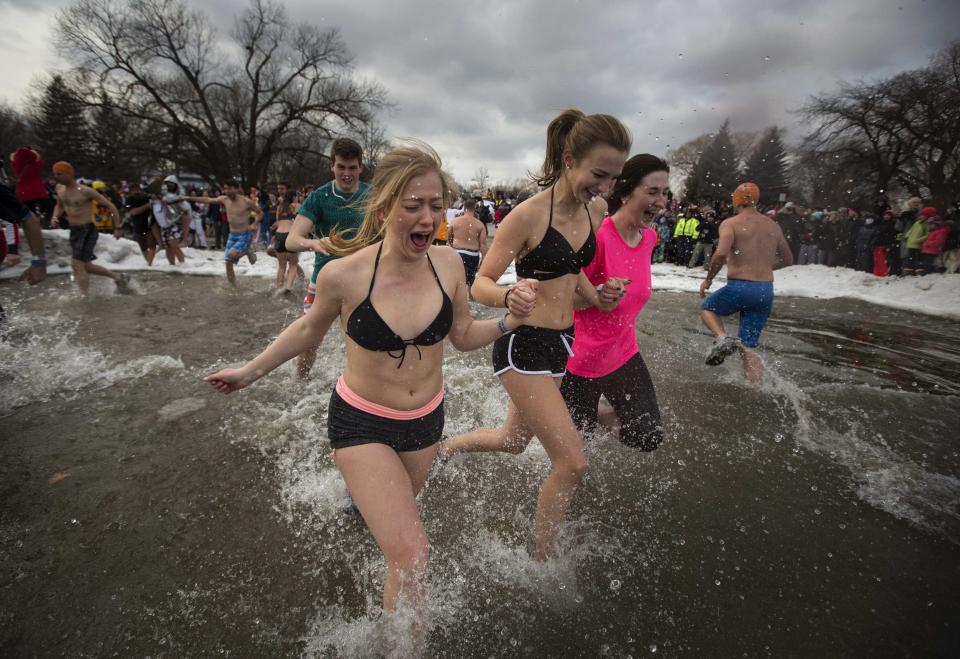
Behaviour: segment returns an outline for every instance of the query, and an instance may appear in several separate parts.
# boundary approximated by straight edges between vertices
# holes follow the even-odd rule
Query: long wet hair
[[[403,191],[413,178],[433,172],[437,173],[441,178],[444,209],[450,206],[453,181],[443,170],[441,159],[434,149],[424,142],[410,139],[405,145],[392,149],[378,163],[372,179],[372,193],[366,202],[363,221],[355,236],[348,237],[343,230],[330,233],[331,252],[338,256],[346,256],[383,239],[386,225],[384,218],[389,217],[401,198]]]
[[[663,159],[651,154],[637,154],[629,159],[625,164],[621,174],[617,179],[608,200],[608,211],[611,215],[617,212],[624,202],[648,174],[661,171],[669,173],[669,166]]]
[[[559,179],[564,168],[563,152],[569,148],[574,160],[579,160],[586,156],[590,149],[600,144],[606,144],[626,154],[630,151],[632,139],[628,130],[617,118],[607,114],[598,114],[586,115],[578,109],[571,108],[565,110],[552,120],[547,129],[547,142],[545,158],[540,175],[532,174],[531,178],[543,189],[553,184]]]

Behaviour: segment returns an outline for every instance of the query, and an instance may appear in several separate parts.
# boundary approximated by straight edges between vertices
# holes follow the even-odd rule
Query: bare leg
[[[723,323],[720,316],[711,311],[705,310],[700,310],[700,316],[705,326],[716,336],[722,336],[726,335]]]
[[[353,499],[384,556],[387,566],[387,573],[384,580],[383,607],[387,610],[395,610],[399,602],[409,602],[416,608],[422,608],[426,600],[426,586],[425,571],[429,559],[430,547],[423,524],[416,507],[415,497],[422,485],[435,455],[435,447],[408,453],[397,453],[384,444],[373,443],[336,450],[334,458]]]
[[[89,276],[86,267],[85,262],[76,259],[72,259],[71,264],[78,287],[83,295],[87,294],[89,286]]]
[[[297,374],[300,379],[305,379],[308,377],[311,370],[316,359],[317,349],[315,348],[311,348],[298,356],[297,361]]]
[[[176,260],[175,255],[174,247],[172,243],[168,243],[165,248],[165,253],[167,258],[170,265],[175,265]]]
[[[758,354],[751,349],[744,347],[742,350],[742,360],[744,373],[749,382],[755,385],[761,385],[764,371],[762,362]]]
[[[295,281],[298,275],[299,266],[296,263],[297,254],[285,254],[285,258],[287,265],[287,271],[285,287],[288,290],[292,290]]]
[[[442,449],[444,458],[460,453],[473,452],[503,452],[519,454],[524,451],[533,437],[533,433],[524,425],[515,405],[511,401],[508,406],[507,418],[501,428],[478,428],[445,441]]]
[[[86,270],[89,274],[93,274],[110,278],[115,281],[121,278],[120,276],[107,268],[97,265],[91,262],[86,262],[85,265]]]
[[[277,271],[275,284],[275,288],[282,288],[284,281],[286,272],[286,262],[285,258],[283,254],[276,255],[278,259],[278,267]]]
[[[580,436],[571,418],[559,390],[559,379],[546,376],[531,376],[509,371],[500,376],[502,382],[515,408],[516,416],[510,417],[510,411],[504,427],[498,431],[477,434],[455,442],[454,450],[485,450],[521,452],[533,434],[539,439],[551,462],[550,472],[542,484],[537,504],[534,559],[543,561],[554,553],[557,535],[573,495],[587,469],[587,465]]]
[[[229,283],[235,285],[236,281],[233,262],[230,259],[225,262],[226,266],[226,273]],[[233,249],[231,253],[236,252]]]

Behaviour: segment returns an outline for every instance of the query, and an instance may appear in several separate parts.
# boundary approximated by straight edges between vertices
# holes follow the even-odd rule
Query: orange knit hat
[[[740,184],[732,194],[733,205],[738,207],[749,206],[754,206],[759,202],[760,192],[758,186],[751,182]]]
[[[65,161],[57,161],[52,167],[52,171],[55,173],[73,177],[75,176],[75,171],[72,165]]]

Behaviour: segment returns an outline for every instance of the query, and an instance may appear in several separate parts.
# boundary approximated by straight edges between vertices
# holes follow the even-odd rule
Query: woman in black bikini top
[[[535,434],[548,454],[552,468],[541,488],[537,506],[534,559],[542,560],[553,554],[556,537],[574,492],[586,468],[582,442],[558,388],[571,352],[574,299],[576,293],[590,304],[607,310],[616,304],[601,303],[597,292],[580,269],[591,261],[596,251],[595,226],[605,215],[606,203],[600,196],[608,192],[619,175],[630,148],[630,134],[616,118],[608,115],[586,115],[576,110],[566,110],[553,120],[547,130],[547,151],[542,174],[535,180],[544,190],[519,205],[501,224],[471,290],[476,301],[491,307],[508,307],[511,314],[523,317],[525,325],[496,341],[493,352],[493,366],[510,398],[505,426],[477,430],[447,441],[441,450],[444,455],[470,451],[493,451],[522,452]],[[518,282],[507,289],[499,288],[496,283],[515,257]]]
[[[495,320],[475,321],[470,317],[462,260],[451,248],[432,246],[432,239],[449,204],[448,191],[453,187],[442,172],[438,156],[426,145],[396,148],[381,160],[374,175],[373,191],[360,229],[352,240],[335,233],[329,240],[341,258],[327,264],[318,274],[316,300],[308,313],[287,327],[264,352],[239,369],[225,369],[205,379],[224,394],[247,386],[292,357],[320,344],[329,326],[339,318],[347,334],[346,367],[330,397],[327,435],[335,451],[334,459],[363,518],[383,552],[387,566],[383,597],[384,609],[395,609],[400,601],[419,608],[426,602],[425,570],[430,548],[415,501],[433,461],[443,428],[442,342],[445,336],[458,351],[474,350],[519,326],[520,321],[510,314]]]

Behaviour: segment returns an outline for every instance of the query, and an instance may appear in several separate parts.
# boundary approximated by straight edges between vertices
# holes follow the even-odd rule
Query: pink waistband
[[[349,405],[364,412],[392,420],[412,420],[420,418],[434,411],[443,401],[445,390],[443,386],[434,398],[421,407],[414,410],[397,410],[368,401],[358,395],[349,388],[341,375],[338,379],[335,388],[338,395]]]

